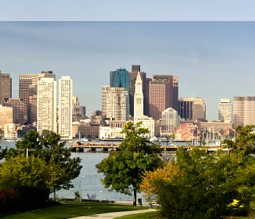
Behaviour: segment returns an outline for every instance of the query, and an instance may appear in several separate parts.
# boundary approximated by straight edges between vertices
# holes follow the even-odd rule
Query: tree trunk
[[[133,202],[133,206],[136,206],[137,194],[137,190],[135,188],[134,191]]]

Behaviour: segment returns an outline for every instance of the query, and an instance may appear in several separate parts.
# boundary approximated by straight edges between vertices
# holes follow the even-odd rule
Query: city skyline
[[[101,87],[110,84],[110,72],[122,67],[131,72],[131,65],[141,65],[141,72],[146,72],[149,79],[155,74],[179,75],[179,97],[202,97],[205,101],[207,108],[207,120],[214,120],[218,119],[218,104],[221,98],[229,98],[233,100],[233,96],[255,96],[253,86],[255,79],[255,66],[253,62],[255,55],[255,44],[253,40],[255,33],[255,22],[0,22],[0,71],[11,74],[13,82],[13,97],[18,97],[18,75],[26,73],[39,73],[46,70],[52,70],[56,75],[58,79],[64,75],[70,75],[73,80],[74,86],[73,94],[78,97],[81,104],[86,106],[89,117],[95,111],[101,108]]]

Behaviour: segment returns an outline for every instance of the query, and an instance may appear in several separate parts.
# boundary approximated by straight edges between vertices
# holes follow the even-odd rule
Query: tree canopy
[[[72,157],[70,148],[67,148],[64,141],[60,141],[60,136],[53,132],[49,131],[45,132],[41,135],[37,132],[33,130],[29,130],[21,141],[18,141],[16,145],[17,149],[13,149],[6,153],[6,159],[9,159],[17,155],[21,151],[25,151],[25,149],[34,149],[29,154],[39,158],[44,161],[47,165],[52,166],[58,166],[58,170],[59,168],[56,184],[51,192],[62,189],[68,189],[72,187],[71,180],[79,176],[82,166],[80,165],[81,159]]]
[[[133,190],[134,198],[133,205],[136,205],[136,199],[137,191],[140,191],[140,185],[145,172],[150,170],[152,171],[164,164],[159,155],[160,153],[160,146],[153,143],[148,140],[145,136],[148,132],[148,130],[141,127],[141,123],[134,124],[131,122],[127,122],[125,127],[122,131],[125,135],[124,139],[120,145],[118,151],[114,151],[110,152],[109,156],[96,165],[98,172],[103,173],[104,177],[102,181],[105,187],[111,190],[115,190],[122,193],[132,195]]]
[[[226,145],[229,149],[229,153],[220,150],[216,152],[209,153],[202,148],[197,148],[187,151],[183,148],[178,148],[176,156],[176,160],[174,160],[164,168],[160,169],[155,172],[148,172],[145,177],[142,183],[142,190],[149,195],[153,195],[161,205],[161,213],[163,217],[172,218],[219,218],[230,215],[247,215],[251,210],[254,199],[255,179],[255,165],[254,148],[255,136],[252,126],[247,126],[242,128],[238,129],[238,134],[235,141],[225,141]],[[161,173],[160,175],[155,173]]]

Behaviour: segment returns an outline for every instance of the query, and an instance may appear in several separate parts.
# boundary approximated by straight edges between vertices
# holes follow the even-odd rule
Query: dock
[[[72,152],[103,152],[118,151],[119,149],[119,145],[122,143],[120,142],[101,143],[99,142],[90,142],[86,143],[74,142],[72,146]],[[199,146],[172,146],[165,145],[167,146],[160,146],[162,152],[166,152],[175,153],[179,147],[182,147],[187,150],[192,150],[192,148],[197,147]],[[203,146],[199,147],[202,148],[208,151],[209,152],[217,151],[218,150],[229,151],[229,149],[223,148],[219,146]]]

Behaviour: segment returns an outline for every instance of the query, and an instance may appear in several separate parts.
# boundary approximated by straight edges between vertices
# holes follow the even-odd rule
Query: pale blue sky
[[[255,22],[89,22],[0,22],[0,70],[11,74],[14,82],[13,93],[16,98],[18,94],[18,73],[38,73],[42,70],[53,70],[58,76],[69,75],[74,79],[74,94],[78,96],[82,104],[87,106],[88,116],[94,111],[101,108],[101,86],[109,84],[109,72],[120,67],[130,70],[132,64],[140,64],[143,71],[150,77],[154,74],[179,74],[180,82],[179,92],[182,97],[202,96],[206,102],[208,119],[217,119],[217,106],[220,98],[233,98],[233,96],[255,96],[254,86],[255,78]]]
[[[255,2],[254,0],[71,0],[4,0],[0,0],[0,20],[5,21],[14,21],[21,20],[29,21],[33,20],[62,21],[114,21],[118,20],[141,21],[154,21],[158,20],[171,21],[195,21],[213,21],[223,21],[243,20],[248,21],[255,20],[255,16],[254,12]]]

